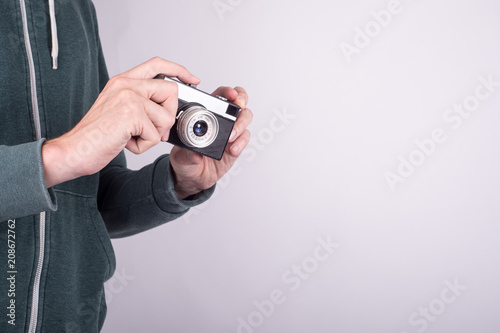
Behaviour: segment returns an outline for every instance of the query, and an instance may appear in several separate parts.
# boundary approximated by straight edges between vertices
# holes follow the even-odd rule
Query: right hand
[[[186,84],[198,84],[200,80],[191,74],[183,66],[158,58],[153,59],[111,79],[103,90],[92,107],[84,117],[72,130],[58,138],[45,142],[41,149],[47,188],[63,182],[83,176],[93,174],[101,170],[125,148],[136,154],[142,153],[160,142],[168,139],[169,132],[174,123],[178,105],[177,84],[163,80],[153,79],[156,75],[161,73],[170,76],[177,77]]]

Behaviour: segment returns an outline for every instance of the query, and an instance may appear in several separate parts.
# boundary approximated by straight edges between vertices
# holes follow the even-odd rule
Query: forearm
[[[120,154],[112,163],[101,172],[98,202],[100,212],[112,237],[123,237],[135,234],[155,227],[175,219],[186,213],[190,208],[207,200],[213,192],[214,188],[196,194],[188,200],[179,200],[174,188],[174,181],[168,156],[161,157],[151,164],[137,171],[128,170],[125,166],[124,155]]]

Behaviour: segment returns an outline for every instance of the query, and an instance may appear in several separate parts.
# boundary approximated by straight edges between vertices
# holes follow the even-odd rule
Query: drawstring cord
[[[55,12],[55,7],[54,0],[48,0],[49,4],[50,22],[51,26],[52,48],[51,54],[52,60],[52,67],[55,71],[58,67],[58,61],[59,47],[58,43],[57,26]]]

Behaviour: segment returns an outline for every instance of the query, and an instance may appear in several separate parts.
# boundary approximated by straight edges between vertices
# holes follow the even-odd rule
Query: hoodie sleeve
[[[125,237],[145,231],[175,219],[186,213],[189,209],[206,201],[214,193],[215,185],[211,188],[201,192],[184,200],[179,200],[174,189],[173,172],[170,165],[169,155],[164,155],[160,157],[153,163],[137,171],[127,170],[123,151],[100,173],[100,182],[98,194],[98,206],[111,238]]]
[[[0,162],[1,166],[0,175],[0,221],[18,218],[39,213],[45,211],[55,211],[57,208],[56,198],[52,189],[46,189],[41,152],[41,147],[45,139],[37,141],[13,146],[6,146],[0,145]]]

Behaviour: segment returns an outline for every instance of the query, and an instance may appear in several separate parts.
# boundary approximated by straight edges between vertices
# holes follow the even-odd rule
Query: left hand
[[[228,172],[247,145],[250,140],[250,132],[246,129],[252,120],[253,116],[252,111],[246,108],[248,101],[248,96],[244,88],[238,87],[234,88],[226,87],[220,87],[212,94],[225,97],[228,101],[237,105],[241,108],[222,159],[218,161],[199,154],[195,152],[174,146],[170,154],[170,162],[175,174],[175,188],[178,198],[181,200],[211,187]]]

